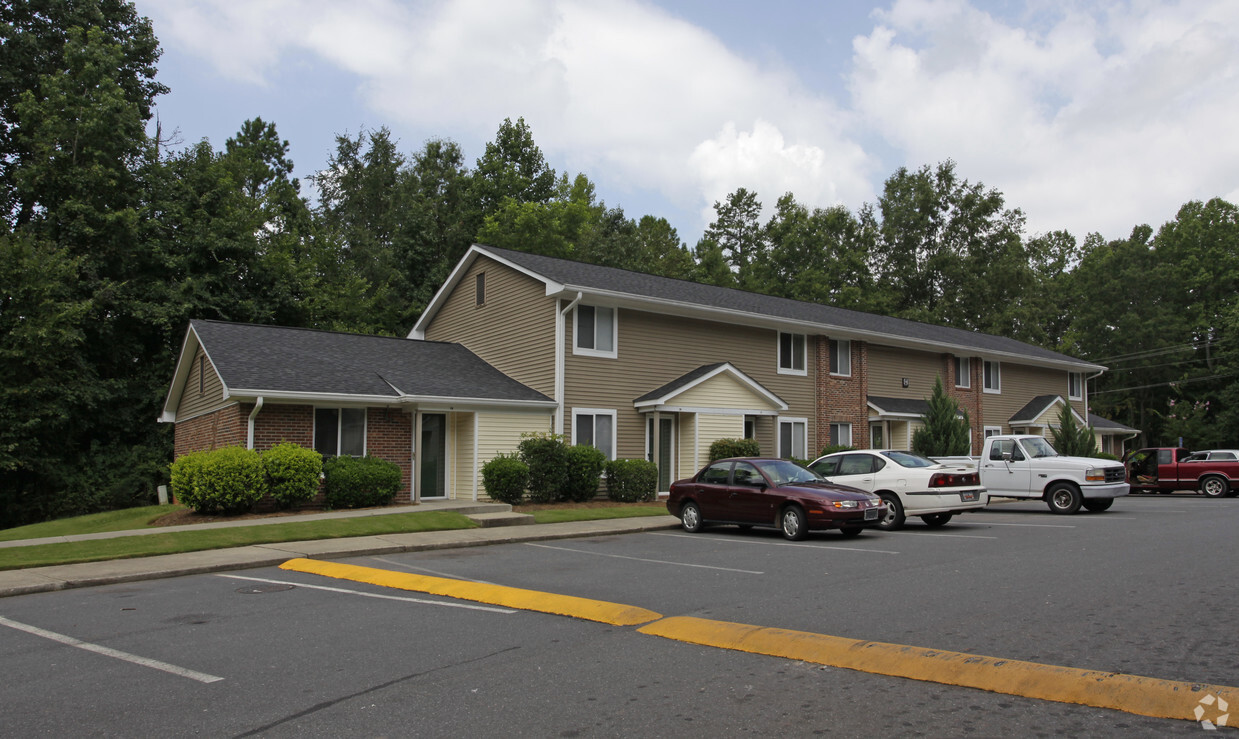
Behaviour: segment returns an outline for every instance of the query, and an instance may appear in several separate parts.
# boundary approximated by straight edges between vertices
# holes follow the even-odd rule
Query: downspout
[[[578,292],[575,298],[565,307],[557,312],[556,319],[555,387],[555,400],[557,404],[554,425],[554,434],[562,435],[564,430],[565,373],[566,349],[565,345],[566,335],[566,316],[583,299],[583,293]]]
[[[1084,379],[1083,395],[1084,399],[1085,415],[1084,419],[1086,428],[1089,428],[1089,417],[1090,413],[1089,406],[1089,398],[1088,385],[1089,381],[1098,377],[1105,373],[1104,369],[1095,374]],[[1094,430],[1094,443],[1096,446],[1100,442]]]
[[[247,449],[254,450],[255,421],[256,417],[263,406],[264,402],[264,398],[260,395],[256,400],[254,407],[248,417],[247,432]]]

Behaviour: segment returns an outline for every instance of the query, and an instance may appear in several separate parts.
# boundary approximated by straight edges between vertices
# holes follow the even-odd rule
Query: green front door
[[[668,492],[673,478],[673,461],[674,417],[658,417],[657,456],[654,452],[655,436],[655,419],[651,416],[647,421],[647,460],[655,462],[658,468],[658,492]]]
[[[447,430],[446,415],[426,413],[421,415],[421,434],[419,452],[420,468],[418,494],[420,499],[446,497],[446,448]]]

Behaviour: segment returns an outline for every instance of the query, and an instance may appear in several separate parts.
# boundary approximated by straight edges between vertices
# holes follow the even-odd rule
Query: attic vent
[[[476,293],[476,304],[480,306],[484,304],[485,300],[485,272],[477,274],[475,279]]]

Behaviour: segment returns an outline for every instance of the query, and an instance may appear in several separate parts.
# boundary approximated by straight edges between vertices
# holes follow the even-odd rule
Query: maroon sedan
[[[685,532],[697,532],[707,523],[736,524],[742,527],[758,526],[779,528],[788,540],[804,539],[810,530],[839,529],[847,537],[858,535],[866,527],[877,525],[885,515],[885,504],[878,496],[853,488],[832,484],[813,471],[787,460],[758,458],[733,458],[712,462],[693,477],[672,484],[667,504],[670,513],[680,518]]]

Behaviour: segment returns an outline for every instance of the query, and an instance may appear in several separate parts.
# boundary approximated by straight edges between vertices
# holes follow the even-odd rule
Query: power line
[[[1094,391],[1090,393],[1090,396],[1112,393],[1122,392],[1160,387],[1168,387],[1230,377],[1239,376],[1239,372],[1226,373],[1203,377],[1184,379],[1131,387],[1112,389]]]

